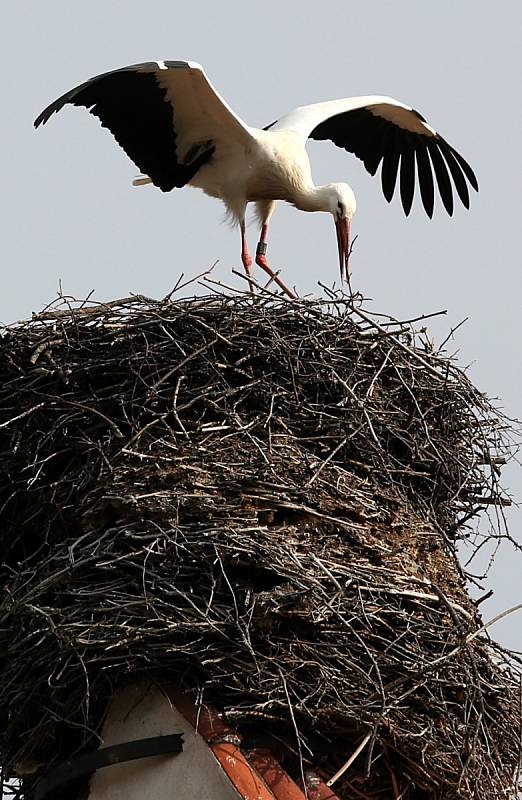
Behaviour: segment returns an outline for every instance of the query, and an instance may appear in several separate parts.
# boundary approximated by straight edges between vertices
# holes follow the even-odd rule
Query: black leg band
[[[256,255],[265,255],[267,251],[267,242],[264,242],[260,241],[257,246],[256,253]]]

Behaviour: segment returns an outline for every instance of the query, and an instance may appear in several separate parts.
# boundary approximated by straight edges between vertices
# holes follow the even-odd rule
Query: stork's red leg
[[[246,228],[244,220],[240,222],[242,249],[241,256],[243,265],[249,281],[250,293],[255,294],[255,289],[254,285],[250,279],[253,277],[252,263],[252,258],[249,253],[246,235]]]
[[[291,290],[284,283],[269,265],[266,258],[267,243],[268,225],[266,222],[262,227],[260,237],[256,251],[256,262],[286,294],[290,299],[297,299],[297,295]]]

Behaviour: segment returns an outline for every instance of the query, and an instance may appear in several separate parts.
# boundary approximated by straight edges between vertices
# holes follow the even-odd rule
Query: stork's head
[[[348,279],[348,267],[350,248],[350,223],[353,215],[356,209],[356,202],[354,194],[350,186],[345,183],[333,183],[328,186],[329,191],[328,194],[329,210],[333,214],[336,228],[341,278],[342,281]]]

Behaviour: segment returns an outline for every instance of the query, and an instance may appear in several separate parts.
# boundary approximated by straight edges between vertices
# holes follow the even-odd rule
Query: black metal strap
[[[265,255],[267,251],[267,242],[261,241],[260,241],[257,246],[256,253],[258,255]]]
[[[41,779],[35,788],[34,800],[43,800],[56,788],[77,778],[93,773],[99,769],[119,763],[162,754],[179,753],[183,751],[182,733],[172,734],[127,742],[99,749],[93,752],[65,761]]]

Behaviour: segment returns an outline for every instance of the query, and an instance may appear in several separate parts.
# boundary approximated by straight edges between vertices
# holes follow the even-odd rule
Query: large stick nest
[[[456,541],[469,535],[469,522],[482,507],[502,507],[497,468],[507,453],[506,422],[456,365],[435,351],[407,325],[372,318],[352,300],[287,302],[215,295],[170,303],[135,299],[97,307],[48,312],[5,330],[0,338],[0,497],[3,594],[0,609],[0,758],[5,775],[28,772],[18,792],[28,799],[45,766],[95,746],[107,700],[124,676],[146,676],[200,690],[250,742],[268,742],[294,775],[310,767],[329,778],[366,738],[366,747],[334,786],[340,798],[514,798],[520,739],[519,679],[512,659],[490,640],[466,591],[455,553]]]

